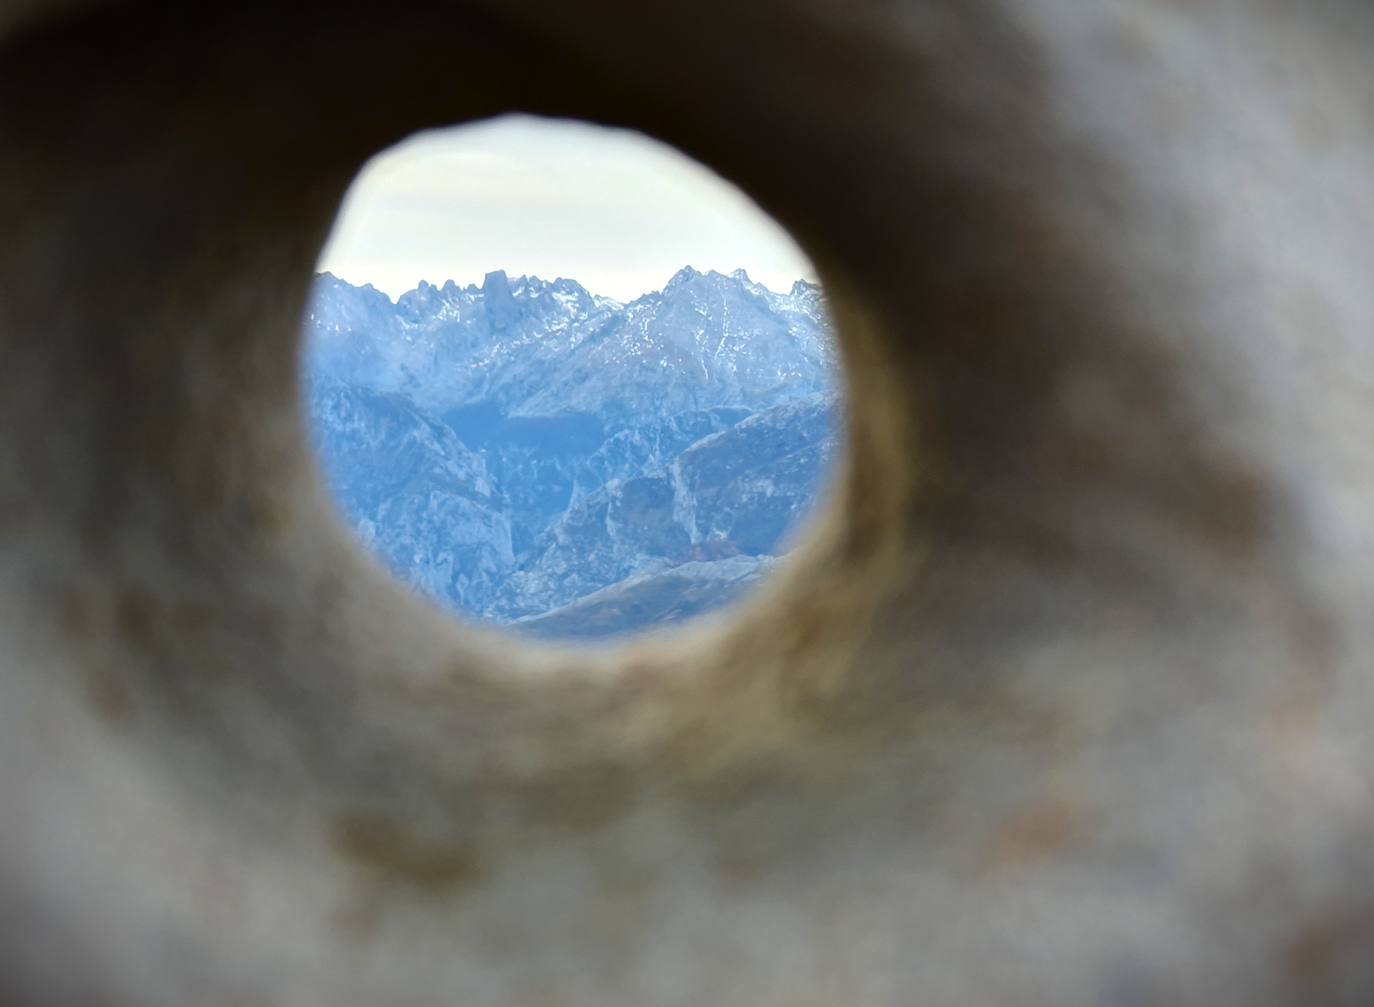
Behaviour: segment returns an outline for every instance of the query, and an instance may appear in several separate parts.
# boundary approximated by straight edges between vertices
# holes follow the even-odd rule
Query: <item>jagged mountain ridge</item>
[[[510,417],[550,417],[579,412],[604,417],[653,412],[664,415],[718,407],[760,409],[802,394],[834,390],[835,359],[820,288],[801,280],[785,295],[751,282],[742,270],[728,276],[686,267],[662,289],[625,304],[591,294],[575,281],[488,273],[482,285],[423,284],[394,302],[372,287],[355,287],[327,273],[320,277],[308,322],[313,337],[308,362],[311,372],[375,390],[404,393],[425,409],[442,413],[485,404]]]
[[[327,477],[350,523],[395,572],[422,592],[477,619],[530,626],[555,609],[565,614],[542,626],[575,627],[577,602],[623,582],[644,585],[647,577],[682,567],[693,575],[658,578],[652,605],[599,607],[581,636],[620,631],[712,607],[709,585],[750,582],[762,566],[735,557],[768,557],[784,548],[788,531],[811,504],[838,443],[837,368],[822,292],[803,280],[777,294],[738,271],[728,275],[685,268],[662,289],[625,304],[592,294],[575,281],[488,274],[482,285],[423,284],[394,301],[370,286],[356,287],[327,273],[319,276],[307,323],[306,371],[311,418]],[[669,599],[674,584],[692,597]]]

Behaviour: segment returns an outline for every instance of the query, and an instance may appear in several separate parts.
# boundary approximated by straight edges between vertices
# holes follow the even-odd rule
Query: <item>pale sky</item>
[[[579,123],[512,117],[420,134],[372,159],[350,190],[318,267],[355,284],[370,283],[394,297],[415,287],[419,281],[477,283],[490,271],[576,279],[592,292],[626,300],[659,288],[683,265],[728,272],[743,266],[755,281],[785,292],[797,278],[815,279],[815,271],[787,233],[730,183],[668,146],[638,134]]]

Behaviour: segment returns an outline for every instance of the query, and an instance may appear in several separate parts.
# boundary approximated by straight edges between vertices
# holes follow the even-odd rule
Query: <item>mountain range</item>
[[[804,280],[780,294],[752,281],[744,271],[703,273],[687,267],[659,290],[625,303],[592,294],[575,281],[489,273],[481,285],[422,284],[395,300],[370,286],[354,286],[326,272],[318,277],[307,322],[305,371],[310,418],[327,479],[348,523],[394,572],[420,592],[476,621],[508,625],[531,635],[595,638],[677,621],[729,602],[773,566],[821,489],[841,438],[838,367],[822,290]]]

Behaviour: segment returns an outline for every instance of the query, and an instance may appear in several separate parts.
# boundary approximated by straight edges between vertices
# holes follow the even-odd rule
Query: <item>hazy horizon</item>
[[[450,282],[461,288],[473,287],[480,288],[489,273],[504,272],[510,280],[531,279],[549,283],[565,280],[578,283],[593,296],[611,297],[622,303],[630,303],[638,298],[661,292],[682,269],[691,268],[702,274],[716,273],[727,276],[741,270],[751,283],[764,287],[772,293],[781,295],[789,293],[798,281],[820,286],[814,277],[798,276],[778,287],[757,279],[750,270],[740,266],[730,270],[703,269],[691,264],[685,264],[672,272],[661,282],[629,297],[614,297],[604,291],[593,288],[576,276],[541,276],[537,274],[514,272],[509,269],[489,269],[475,279],[463,281],[453,276],[436,280],[426,276],[406,285],[398,285],[395,292],[369,280],[357,279],[341,275],[334,269],[317,268],[316,279],[328,275],[358,288],[371,287],[383,294],[394,304],[400,297],[419,289],[422,283],[440,289]]]
[[[393,299],[427,281],[439,285],[450,278],[460,286],[479,284],[494,263],[503,263],[506,274],[575,279],[591,292],[625,302],[658,289],[686,262],[703,272],[745,269],[753,280],[777,292],[788,291],[796,278],[816,282],[815,269],[786,231],[729,182],[669,146],[638,133],[572,121],[512,116],[417,135],[373,158],[353,183],[316,268],[358,286],[370,284]]]

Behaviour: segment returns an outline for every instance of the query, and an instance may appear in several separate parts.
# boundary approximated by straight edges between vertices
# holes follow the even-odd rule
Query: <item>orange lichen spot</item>
[[[1348,910],[1335,910],[1311,920],[1296,933],[1285,949],[1285,960],[1289,975],[1300,985],[1308,986],[1323,983],[1344,958],[1355,955],[1374,955],[1374,911],[1356,912]]]
[[[996,832],[987,853],[985,869],[994,872],[1031,869],[1042,865],[1073,848],[1083,839],[1086,827],[1084,811],[1078,806],[1065,800],[1046,800],[1031,805],[1010,816]]]
[[[333,840],[335,849],[341,856],[378,880],[404,884],[434,892],[444,892],[472,879],[477,871],[477,854],[466,844],[438,841],[420,837],[408,826],[384,815],[368,812],[341,815],[335,822]]]

